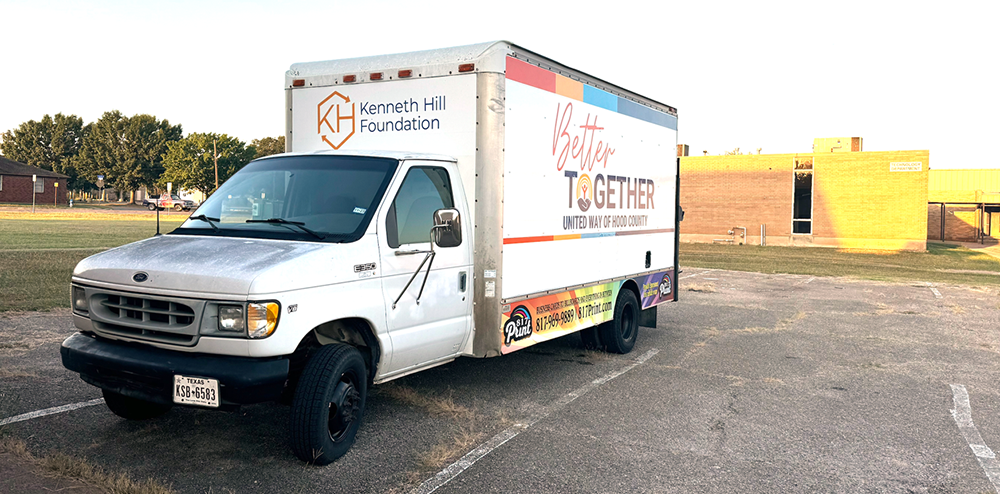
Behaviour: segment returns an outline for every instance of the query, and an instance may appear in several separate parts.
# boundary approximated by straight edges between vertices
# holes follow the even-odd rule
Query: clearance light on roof
[[[461,73],[462,72],[470,72],[474,70],[475,68],[474,64],[470,63],[468,64],[463,64],[459,65],[459,69],[457,70]]]
[[[354,75],[345,75],[343,78],[343,82],[347,83],[351,83],[356,82],[356,76]]]
[[[294,87],[301,87],[305,85],[305,83],[304,79],[297,79],[293,80],[292,85]]]
[[[369,79],[374,81],[378,80],[382,80],[383,76],[383,73],[379,72],[377,73],[370,73],[369,75]]]
[[[407,78],[412,76],[412,70],[400,70],[398,73],[398,77],[401,78]]]

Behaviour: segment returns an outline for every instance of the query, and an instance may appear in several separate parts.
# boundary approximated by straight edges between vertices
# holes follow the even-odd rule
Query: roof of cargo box
[[[506,69],[506,56],[509,55],[542,68],[648,105],[675,116],[677,112],[675,108],[561,64],[510,42],[503,40],[455,47],[384,55],[292,64],[286,74],[285,88],[293,88],[293,82],[299,80],[303,86],[330,86],[343,83],[338,76],[355,75],[355,83],[370,82],[370,75],[375,72],[390,80],[398,78],[397,71],[410,70],[416,73],[409,76],[419,78],[447,76],[458,72],[458,65],[474,63],[474,72],[491,72],[503,74]]]
[[[275,154],[259,158],[261,160],[279,157],[298,156],[313,156],[317,155],[336,156],[350,156],[384,158],[389,158],[399,160],[444,161],[453,162],[457,162],[456,158],[447,155],[430,153],[421,153],[394,151],[376,150],[337,150],[327,149],[323,150],[304,152],[295,152]]]

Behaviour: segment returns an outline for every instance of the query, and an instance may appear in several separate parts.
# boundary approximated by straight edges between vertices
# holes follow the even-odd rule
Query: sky
[[[864,151],[930,150],[930,168],[1000,168],[1000,154],[990,149],[1000,134],[1000,31],[999,1],[752,1],[458,1],[222,1],[0,0],[6,45],[0,53],[0,133],[46,114],[74,114],[91,123],[106,111],[119,110],[128,115],[147,113],[183,126],[184,132],[223,132],[245,141],[284,133],[284,73],[292,63],[414,51],[505,39],[552,59],[678,109],[679,142],[688,144],[692,155],[739,152],[809,153],[815,137],[863,137]]]

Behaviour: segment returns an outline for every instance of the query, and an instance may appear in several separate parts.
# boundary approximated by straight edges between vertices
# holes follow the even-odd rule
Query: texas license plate
[[[218,380],[206,378],[174,375],[174,386],[173,399],[174,403],[212,407],[219,407],[219,391]]]

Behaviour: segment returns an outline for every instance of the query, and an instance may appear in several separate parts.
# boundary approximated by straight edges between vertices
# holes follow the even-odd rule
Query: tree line
[[[97,121],[85,124],[77,115],[44,115],[41,120],[30,120],[0,135],[0,153],[9,159],[69,176],[67,187],[71,190],[86,191],[97,189],[98,175],[103,175],[105,184],[127,193],[134,199],[134,192],[144,187],[148,190],[166,190],[167,183],[172,183],[175,189],[195,190],[208,194],[215,190],[215,158],[218,162],[218,184],[222,183],[253,159],[283,152],[285,147],[284,136],[255,139],[248,145],[234,137],[216,133],[193,133],[183,136],[182,127],[148,114],[139,114],[129,117],[116,110],[104,113]]]

